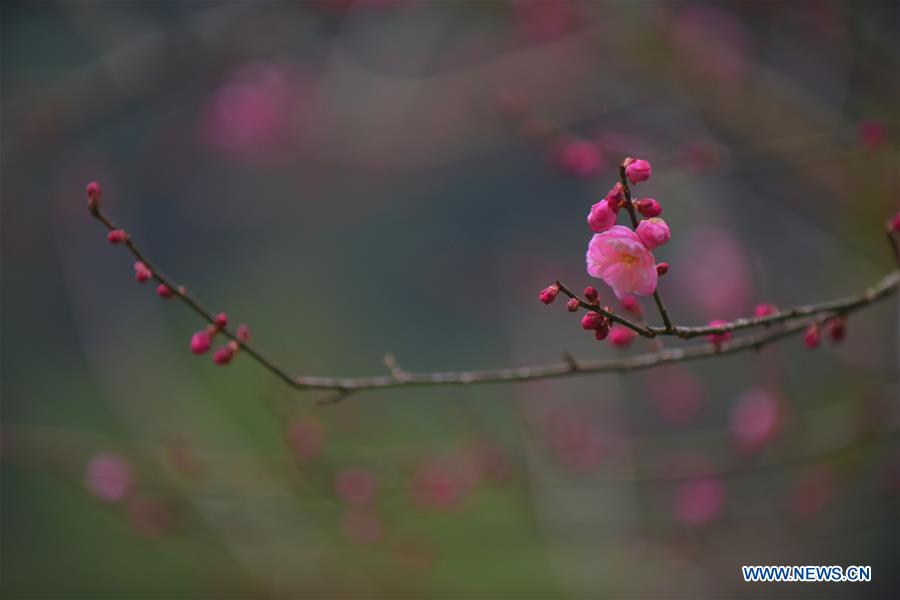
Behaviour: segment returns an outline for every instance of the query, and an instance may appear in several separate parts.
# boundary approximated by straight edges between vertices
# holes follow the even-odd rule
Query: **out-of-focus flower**
[[[135,280],[139,282],[139,283],[143,283],[147,281],[152,277],[152,273],[148,267],[144,263],[140,261],[136,261],[133,266],[135,274]]]
[[[579,25],[581,18],[572,0],[514,0],[511,4],[513,20],[517,28],[525,39],[534,42],[541,42],[550,40],[566,33]]]
[[[619,348],[625,348],[631,345],[636,335],[634,331],[621,325],[614,325],[611,329],[609,336],[609,340],[612,345]]]
[[[867,150],[874,150],[884,145],[886,137],[886,130],[885,126],[882,122],[874,120],[862,120],[858,126],[858,136],[860,145]]]
[[[679,276],[673,281],[682,296],[689,299],[701,314],[716,314],[731,318],[745,313],[749,308],[751,281],[749,262],[743,248],[728,230],[709,227],[697,227],[689,230],[682,236],[681,251],[677,259]]]
[[[568,173],[581,178],[588,178],[597,174],[604,166],[603,157],[598,148],[593,143],[582,140],[567,141],[558,151],[558,161],[561,168]]]
[[[586,257],[589,274],[602,280],[613,288],[615,295],[620,299],[629,294],[646,295],[652,294],[657,287],[658,276],[654,257],[641,241],[635,232],[625,226],[614,226],[607,231],[594,235],[590,241]]]
[[[208,331],[202,330],[193,334],[190,343],[191,352],[198,355],[207,352],[211,346],[211,337]]]
[[[239,160],[271,161],[291,155],[291,150],[296,147],[308,122],[314,114],[313,88],[309,81],[276,64],[261,62],[254,62],[238,66],[214,93],[205,109],[204,122],[205,136],[209,143],[223,152]]]
[[[311,417],[301,417],[293,420],[288,424],[286,434],[288,444],[292,450],[295,458],[301,463],[309,461],[319,455],[324,445],[326,435],[324,428],[319,420]]]
[[[828,320],[825,325],[826,331],[831,341],[836,344],[840,343],[846,338],[847,330],[847,321],[846,316],[842,315]]]
[[[334,485],[337,496],[343,501],[352,506],[364,506],[369,504],[373,501],[377,487],[377,481],[374,475],[367,470],[360,468],[347,468],[342,470],[336,475]]]
[[[127,461],[119,455],[111,453],[100,453],[91,458],[87,465],[85,473],[85,484],[90,492],[104,502],[114,503],[123,500],[129,493],[133,483],[131,468]]]
[[[692,479],[685,482],[677,489],[675,498],[674,515],[679,521],[691,525],[698,525],[710,522],[718,516],[721,511],[725,498],[725,491],[719,480],[713,477],[706,476]]]
[[[780,418],[780,411],[777,399],[771,392],[761,388],[752,388],[739,397],[731,413],[730,427],[732,434],[739,445],[746,450],[751,451],[759,450],[776,435]]]
[[[451,461],[435,459],[423,465],[415,474],[413,478],[413,496],[417,504],[425,508],[440,510],[449,510],[458,508],[472,487],[473,482],[470,474]]]

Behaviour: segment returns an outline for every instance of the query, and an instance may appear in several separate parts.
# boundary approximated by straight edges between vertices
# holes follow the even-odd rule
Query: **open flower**
[[[586,257],[588,273],[592,276],[599,278],[612,287],[616,296],[621,299],[629,294],[644,295],[652,294],[656,290],[658,279],[654,256],[631,229],[617,225],[602,233],[595,234],[590,241]]]

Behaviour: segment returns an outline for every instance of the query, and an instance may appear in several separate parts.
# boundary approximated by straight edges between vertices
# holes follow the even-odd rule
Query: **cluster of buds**
[[[228,319],[226,313],[220,313],[215,316],[213,324],[193,334],[190,341],[191,352],[198,355],[205,354],[211,349],[215,336],[227,327]],[[242,343],[249,342],[249,328],[243,324],[236,329],[236,339],[232,339],[214,351],[213,356],[213,362],[217,365],[228,365],[240,349]]]
[[[847,320],[845,315],[838,315],[827,320],[822,323],[814,323],[809,326],[804,333],[803,341],[805,346],[809,349],[815,349],[821,344],[823,328],[825,334],[833,344],[839,344],[846,338],[847,330]]]
[[[228,319],[226,313],[219,313],[214,318],[213,323],[206,328],[193,334],[190,341],[190,349],[192,353],[199,355],[207,353],[211,349],[214,338],[227,327]],[[249,330],[247,326],[242,324],[236,330],[235,339],[231,339],[224,345],[215,350],[213,354],[213,362],[218,365],[224,365],[229,364],[239,350],[242,344],[249,341]],[[135,280],[141,284],[153,279],[160,281],[155,291],[160,298],[167,299],[174,297],[176,293],[149,265],[139,259],[133,265]],[[102,193],[100,185],[96,182],[91,182],[86,187],[86,192],[89,210],[94,217],[100,215],[100,200]],[[127,232],[121,229],[112,229],[108,232],[107,239],[110,244],[120,244],[128,242],[130,238]],[[180,285],[177,290],[178,295],[182,297],[187,293],[187,289]]]
[[[617,183],[609,190],[604,198],[592,206],[587,217],[588,226],[594,234],[590,241],[586,257],[588,274],[601,279],[611,287],[619,300],[629,295],[649,295],[655,293],[659,277],[668,272],[669,264],[662,262],[657,264],[651,251],[667,243],[672,237],[667,223],[661,218],[662,208],[659,202],[653,198],[632,199],[624,180]],[[633,185],[648,180],[652,174],[652,167],[648,161],[628,157],[622,163],[626,179]],[[629,212],[634,229],[616,224],[619,213],[623,207]]]
[[[620,348],[628,347],[636,336],[635,332],[628,328],[620,325],[614,325],[606,314],[613,313],[613,308],[609,306],[603,306],[603,313],[596,310],[599,306],[599,295],[595,287],[589,286],[584,289],[584,302],[595,308],[589,310],[581,319],[581,329],[592,332],[597,340],[608,340],[612,346]],[[559,294],[560,288],[558,284],[553,284],[538,292],[539,300],[545,304],[551,304]],[[628,296],[623,299],[621,303],[625,310],[640,317],[644,311],[635,298]],[[577,312],[583,303],[576,297],[572,297],[566,303],[566,307],[569,312]]]

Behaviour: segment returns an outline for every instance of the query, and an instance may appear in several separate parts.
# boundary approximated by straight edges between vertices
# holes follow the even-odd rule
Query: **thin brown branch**
[[[420,373],[401,370],[392,356],[385,357],[391,374],[371,377],[345,378],[290,375],[251,344],[238,338],[235,332],[226,327],[220,331],[234,341],[257,362],[291,387],[298,390],[319,390],[331,393],[323,402],[337,402],[358,391],[406,387],[523,382],[569,376],[615,372],[622,373],[652,368],[661,365],[761,349],[771,343],[803,331],[811,321],[824,319],[835,314],[847,314],[885,298],[896,291],[900,282],[900,271],[893,271],[873,286],[860,294],[837,300],[798,307],[767,317],[755,319],[741,319],[720,327],[693,327],[661,328],[645,327],[583,300],[560,283],[560,288],[566,295],[577,299],[583,308],[598,312],[646,337],[667,334],[688,338],[764,325],[771,326],[764,331],[718,345],[708,344],[679,348],[671,348],[619,359],[581,361],[565,353],[563,363],[490,370]],[[131,254],[151,271],[154,280],[170,288],[175,296],[210,324],[215,324],[215,316],[184,288],[158,270],[128,236],[124,242]],[[90,213],[109,230],[117,229],[114,223],[97,206]]]

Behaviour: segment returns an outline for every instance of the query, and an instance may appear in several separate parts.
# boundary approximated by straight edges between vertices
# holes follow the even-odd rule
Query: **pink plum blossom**
[[[612,327],[609,337],[610,342],[614,347],[624,348],[629,346],[636,336],[635,332],[621,325],[616,325]]]
[[[102,453],[94,456],[87,465],[85,476],[85,484],[90,492],[104,502],[114,503],[123,500],[129,492],[132,486],[132,475],[130,466],[125,459],[118,455],[110,453]]]
[[[634,231],[626,227],[617,225],[602,233],[595,234],[590,241],[586,257],[588,273],[592,276],[599,278],[612,287],[616,296],[620,299],[629,294],[644,295],[652,294],[656,289],[658,278],[654,256],[645,246]]]
[[[612,205],[605,199],[593,205],[587,217],[587,221],[592,231],[596,233],[601,233],[612,227],[616,222],[618,206]]]
[[[647,248],[651,250],[663,245],[669,241],[671,234],[668,226],[664,220],[660,218],[655,217],[653,218],[645,219],[640,222],[636,230],[637,235]]]

